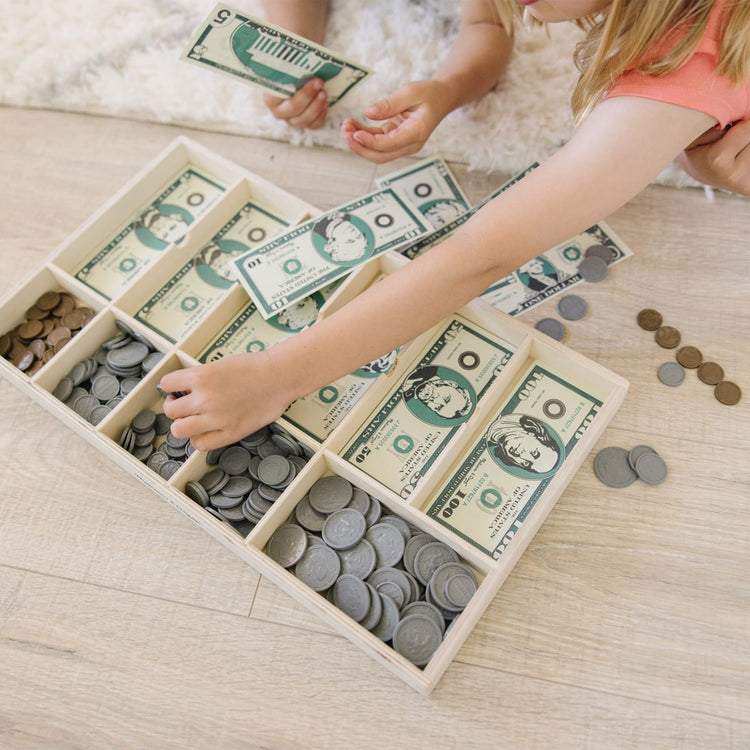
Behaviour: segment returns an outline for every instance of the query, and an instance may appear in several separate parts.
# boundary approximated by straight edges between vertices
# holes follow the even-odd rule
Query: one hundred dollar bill
[[[170,278],[135,314],[136,318],[167,339],[174,343],[198,324],[213,306],[220,301],[237,282],[234,272],[233,260],[276,235],[290,225],[288,221],[271,211],[252,202],[248,202],[221,228],[219,232]]]
[[[133,278],[158,259],[171,244],[182,242],[189,230],[189,225],[206,212],[225,190],[225,186],[212,177],[201,173],[195,167],[188,167],[129,219],[106,244],[89,257],[75,273],[76,278],[106,297],[111,299],[119,295]]]
[[[264,317],[270,317],[348,273],[356,266],[390,249],[398,249],[429,229],[417,210],[394,189],[385,188],[322,215],[286,232],[235,261],[239,279]]]
[[[198,360],[202,363],[212,362],[227,356],[244,353],[255,353],[263,351],[288,338],[314,323],[318,319],[322,306],[338,286],[340,282],[335,282],[266,320],[259,312],[253,302],[249,303],[233,318],[198,356]]]
[[[511,357],[515,347],[458,316],[453,316],[424,352],[404,379],[394,387],[370,419],[344,449],[342,457],[405,498],[409,496],[462,424],[470,418],[479,402]]]
[[[292,96],[309,78],[316,77],[323,79],[329,107],[333,106],[358,84],[367,78],[371,71],[361,65],[346,59],[324,47],[256,18],[225,4],[217,4],[193,36],[181,59],[236,78],[246,83],[255,85],[283,97]]]
[[[501,555],[571,451],[581,438],[598,412],[602,402],[538,363],[534,363],[478,440],[467,449],[427,511],[430,516],[494,559]]]
[[[395,187],[401,190],[435,229],[445,226],[469,210],[470,205],[459,184],[442,158],[435,157],[386,176],[376,181],[379,187]]]

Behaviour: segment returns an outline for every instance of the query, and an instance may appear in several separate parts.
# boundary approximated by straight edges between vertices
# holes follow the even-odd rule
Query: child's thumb
[[[406,109],[409,105],[404,96],[403,90],[399,90],[393,94],[380,100],[365,108],[364,113],[367,118],[374,120],[383,120],[394,116]]]

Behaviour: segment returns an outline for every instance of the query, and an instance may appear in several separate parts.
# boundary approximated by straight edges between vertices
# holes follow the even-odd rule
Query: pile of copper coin
[[[31,377],[39,370],[97,314],[92,308],[85,306],[78,306],[74,298],[66,292],[48,291],[41,295],[26,312],[24,321],[11,330],[0,336],[0,355]]]
[[[716,399],[723,404],[730,405],[736,404],[740,401],[742,393],[740,387],[735,383],[725,379],[724,369],[718,363],[704,360],[702,352],[696,347],[688,345],[677,348],[681,341],[681,334],[676,328],[663,324],[662,314],[653,309],[647,308],[640,311],[637,316],[637,323],[643,330],[655,332],[655,341],[664,349],[677,349],[675,355],[677,363],[683,368],[696,370],[698,378],[704,383],[713,386]],[[670,382],[662,379],[668,385],[678,385],[681,380],[676,378]]]

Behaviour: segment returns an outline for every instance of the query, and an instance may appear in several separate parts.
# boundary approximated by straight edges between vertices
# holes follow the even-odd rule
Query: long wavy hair
[[[588,33],[576,47],[575,62],[580,74],[572,96],[572,106],[576,121],[580,123],[598,102],[616,79],[627,70],[634,69],[650,75],[664,75],[678,68],[687,61],[705,31],[708,17],[717,0],[613,0],[607,12],[581,18],[574,22]],[[718,73],[738,83],[750,80],[750,0],[726,0]],[[516,0],[494,0],[501,21],[508,31],[524,17],[523,8]],[[656,43],[665,41],[666,53],[656,58],[651,51]]]

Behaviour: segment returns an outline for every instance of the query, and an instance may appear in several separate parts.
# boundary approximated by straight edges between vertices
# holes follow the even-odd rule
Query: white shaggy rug
[[[363,107],[411,80],[429,77],[450,46],[458,24],[458,0],[333,0],[325,45],[373,70],[374,74],[333,109],[323,130],[299,132],[272,118],[262,103],[260,89],[178,60],[194,31],[214,7],[214,0],[56,0],[5,0],[0,39],[0,103],[5,104],[101,114],[287,141],[300,145],[315,144],[345,148],[338,134],[341,121],[349,115],[361,119]],[[421,155],[439,154],[447,159],[463,161],[473,169],[514,173],[546,158],[568,139],[573,129],[569,98],[576,74],[571,55],[581,32],[574,25],[558,24],[548,31],[520,29],[509,69],[502,83],[480,101],[451,114],[434,133]],[[683,185],[696,184],[674,165],[659,176],[658,182]],[[262,0],[236,0],[232,5],[263,18]]]

